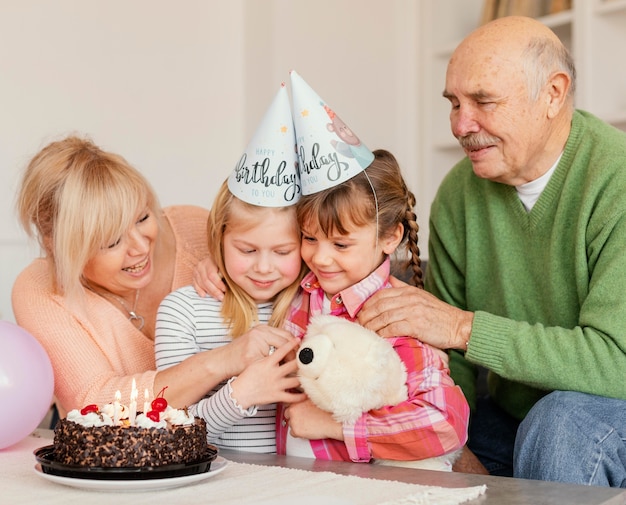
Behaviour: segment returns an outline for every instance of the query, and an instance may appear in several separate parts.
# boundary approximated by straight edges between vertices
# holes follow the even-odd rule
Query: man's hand
[[[411,336],[438,349],[459,349],[466,350],[470,335],[473,318],[473,313],[456,308],[440,300],[424,290],[404,283],[392,278],[392,288],[380,290],[367,301],[358,315],[359,322],[364,326],[384,337],[399,336]]]

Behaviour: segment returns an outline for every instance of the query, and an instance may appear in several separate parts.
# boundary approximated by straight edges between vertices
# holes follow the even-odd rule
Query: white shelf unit
[[[421,241],[427,238],[427,219],[430,204],[443,177],[455,163],[464,156],[450,130],[449,119],[449,102],[442,97],[446,69],[449,58],[459,42],[479,25],[483,7],[483,0],[425,0],[420,2],[419,16],[421,37],[422,89],[419,105],[421,122],[422,140],[420,147],[421,191]],[[572,0],[572,9],[538,18],[545,24],[550,27],[571,51],[577,67],[577,78],[576,107],[589,111],[617,127],[626,130],[626,0]]]
[[[593,113],[620,128],[626,130],[626,0],[577,0],[575,4],[573,26],[574,37],[572,51],[577,64],[579,89],[577,95],[577,105]]]

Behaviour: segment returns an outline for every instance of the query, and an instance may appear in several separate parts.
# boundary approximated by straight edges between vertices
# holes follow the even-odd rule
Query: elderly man
[[[461,43],[450,58],[443,95],[451,103],[451,130],[467,154],[444,179],[431,208],[429,258],[425,291],[398,282],[396,288],[380,291],[361,311],[359,321],[382,335],[408,334],[450,352],[453,378],[461,385],[473,409],[468,445],[492,474],[617,487],[626,487],[626,233],[626,135],[590,114],[574,109],[575,70],[568,52],[552,31],[536,20],[522,17],[505,17],[478,28]],[[475,398],[476,364],[488,369],[489,397]]]

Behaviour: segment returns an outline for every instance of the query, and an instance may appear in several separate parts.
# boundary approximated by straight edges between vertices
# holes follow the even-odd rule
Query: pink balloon
[[[53,395],[54,384],[53,371],[48,355],[36,339],[24,329],[8,321],[0,321],[0,449],[8,447],[20,441],[32,432],[38,426],[49,411]]]

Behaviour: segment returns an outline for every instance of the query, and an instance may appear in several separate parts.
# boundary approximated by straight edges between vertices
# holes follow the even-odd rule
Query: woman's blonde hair
[[[36,237],[51,262],[55,291],[68,297],[79,297],[82,293],[82,275],[86,264],[102,249],[116,242],[136,222],[138,210],[145,206],[158,216],[161,212],[157,197],[147,180],[122,157],[102,150],[89,139],[71,136],[48,144],[29,163],[22,178],[17,197],[17,210],[20,221],[29,236]]]
[[[300,227],[318,227],[321,232],[328,236],[335,232],[344,235],[349,233],[349,226],[377,225],[379,239],[386,238],[396,230],[398,224],[402,224],[404,231],[400,246],[409,254],[404,258],[398,256],[401,262],[412,269],[411,281],[416,286],[423,287],[423,275],[418,244],[418,226],[414,209],[416,202],[414,194],[407,188],[396,159],[391,153],[385,150],[374,150],[375,159],[367,169],[339,185],[311,195],[303,196],[296,205]]]
[[[270,208],[251,205],[233,196],[224,181],[215,199],[210,212],[208,225],[209,249],[211,256],[216,263],[228,287],[222,305],[221,314],[229,329],[230,336],[235,338],[243,334],[258,322],[257,306],[254,300],[240,287],[229,276],[225,266],[223,242],[226,230],[230,227],[242,227],[251,228],[263,225],[271,214],[278,212],[295,212],[293,207]],[[289,286],[277,294],[273,302],[273,309],[268,325],[275,327],[281,327],[287,315],[291,302],[298,290],[306,269],[303,265],[297,279]],[[299,230],[294,218],[294,226],[298,235],[299,244]]]

